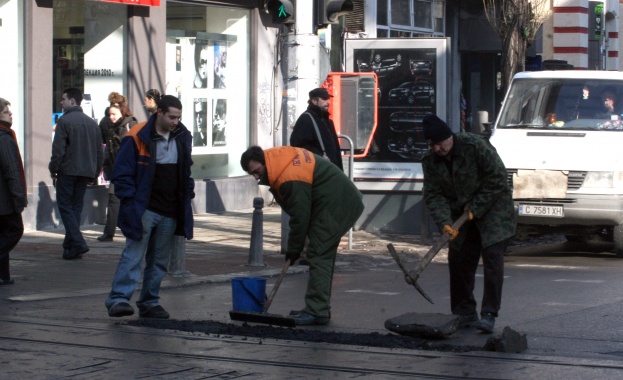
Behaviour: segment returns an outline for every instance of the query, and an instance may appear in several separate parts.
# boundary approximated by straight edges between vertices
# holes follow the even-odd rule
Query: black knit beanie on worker
[[[452,131],[445,122],[435,115],[428,115],[424,117],[422,124],[423,124],[423,132],[425,140],[430,140],[433,144],[437,144],[447,139],[452,136],[453,132]]]

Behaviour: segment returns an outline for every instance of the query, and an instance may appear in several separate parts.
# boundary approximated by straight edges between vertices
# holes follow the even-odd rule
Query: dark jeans
[[[65,230],[65,238],[62,245],[64,249],[76,249],[87,246],[80,230],[80,224],[84,198],[89,178],[85,177],[64,175],[58,175],[56,183],[56,198],[59,211]]]
[[[119,212],[120,202],[119,198],[115,196],[114,191],[114,186],[111,182],[108,193],[109,196],[107,208],[107,219],[106,224],[104,230],[104,234],[113,237],[115,234]]]
[[[453,314],[460,315],[466,315],[476,312],[476,302],[473,295],[475,276],[480,258],[482,253],[484,271],[484,289],[481,308],[481,314],[490,313],[497,317],[501,304],[502,291],[504,275],[504,253],[508,244],[508,240],[497,243],[483,249],[479,230],[474,223],[469,222],[463,227],[468,229],[466,238],[460,250],[449,249],[448,258],[450,277],[451,309]]]
[[[0,216],[0,279],[6,281],[10,280],[9,259],[9,253],[17,244],[23,235],[24,229],[21,213],[12,213],[12,214]]]

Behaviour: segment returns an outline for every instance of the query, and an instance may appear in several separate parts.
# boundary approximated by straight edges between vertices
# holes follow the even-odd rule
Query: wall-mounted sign
[[[131,5],[153,6],[160,6],[160,0],[100,0],[98,1],[106,2],[119,3]]]

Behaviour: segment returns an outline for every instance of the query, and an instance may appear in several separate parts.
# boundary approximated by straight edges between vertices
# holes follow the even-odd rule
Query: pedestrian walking
[[[127,105],[127,98],[116,92],[114,92],[108,97],[111,102],[108,110],[110,123],[106,132],[103,171],[105,180],[110,181],[110,179],[116,157],[122,139],[132,126],[138,123]],[[119,200],[114,193],[114,184],[111,180],[108,190],[107,216],[106,224],[102,235],[97,238],[98,241],[113,241],[116,229],[119,207]]]
[[[245,171],[259,180],[259,184],[267,185],[278,203],[289,216],[290,230],[285,258],[292,264],[298,260],[304,247],[306,237],[308,238],[307,259],[309,263],[309,277],[305,297],[305,306],[302,310],[290,312],[297,325],[327,325],[331,317],[330,303],[332,283],[336,255],[341,238],[354,224],[363,211],[362,195],[343,172],[327,160],[304,149],[287,146],[263,150],[258,146],[252,146],[241,155],[241,166]]]
[[[136,304],[139,310],[139,316],[145,318],[169,318],[169,314],[159,303],[159,293],[161,282],[167,272],[167,267],[176,235],[193,238],[193,219],[191,201],[194,196],[194,181],[191,176],[191,157],[192,137],[190,132],[180,121],[182,113],[182,104],[175,96],[165,95],[159,100],[157,113],[147,121],[135,125],[123,138],[115,163],[112,175],[116,195],[121,201],[118,224],[127,240],[115,273],[111,290],[105,304],[111,317],[133,316],[135,310],[129,303],[141,277],[143,258],[145,262],[141,292]]]
[[[448,257],[450,277],[451,312],[459,317],[459,328],[473,326],[487,333],[492,333],[501,304],[504,269],[504,254],[509,240],[515,233],[516,222],[511,190],[508,185],[506,168],[494,148],[479,136],[469,133],[454,134],[444,121],[434,115],[428,115],[423,120],[423,132],[430,148],[422,160],[424,175],[423,197],[433,219],[443,231],[451,235]],[[475,275],[481,255],[484,266],[484,290],[479,321],[476,309],[477,304],[473,294]],[[469,211],[469,220],[457,231],[450,226],[465,211]]]
[[[12,114],[9,107],[11,103],[0,97],[0,285],[9,285],[15,283],[10,274],[9,257],[10,252],[20,240],[24,231],[24,227],[21,213],[27,205],[27,190],[22,160],[15,133],[12,128]]]
[[[65,228],[65,238],[63,242],[63,258],[68,260],[81,258],[89,249],[80,230],[81,216],[84,198],[88,184],[95,183],[101,171],[103,162],[103,155],[101,130],[96,122],[84,113],[80,105],[83,99],[81,91],[75,88],[67,88],[62,95],[61,104],[64,114],[58,119],[52,146],[52,154],[49,166],[51,177],[56,180],[56,199],[62,221]]]
[[[293,129],[290,139],[290,146],[303,148],[329,160],[343,171],[343,167],[340,146],[334,124],[330,117],[328,110],[331,96],[325,88],[317,88],[309,92],[309,97],[307,110],[302,114],[298,118]]]

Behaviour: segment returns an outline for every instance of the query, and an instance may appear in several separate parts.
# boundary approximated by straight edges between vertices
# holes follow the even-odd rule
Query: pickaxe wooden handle
[[[450,239],[451,235],[445,231],[441,237],[429,250],[420,261],[418,267],[416,267],[414,271],[410,272],[409,275],[415,283],[423,271],[436,255]],[[452,225],[452,229],[458,230],[469,218],[469,211],[465,211]]]
[[[441,237],[429,250],[419,262],[419,265],[412,271],[408,271],[403,265],[392,244],[387,245],[390,253],[405,275],[405,281],[415,287],[429,302],[433,303],[432,299],[422,290],[417,283],[419,276],[445,244],[450,240],[451,236],[448,232],[444,232]],[[458,230],[469,218],[469,211],[466,211],[453,223],[452,228]]]

